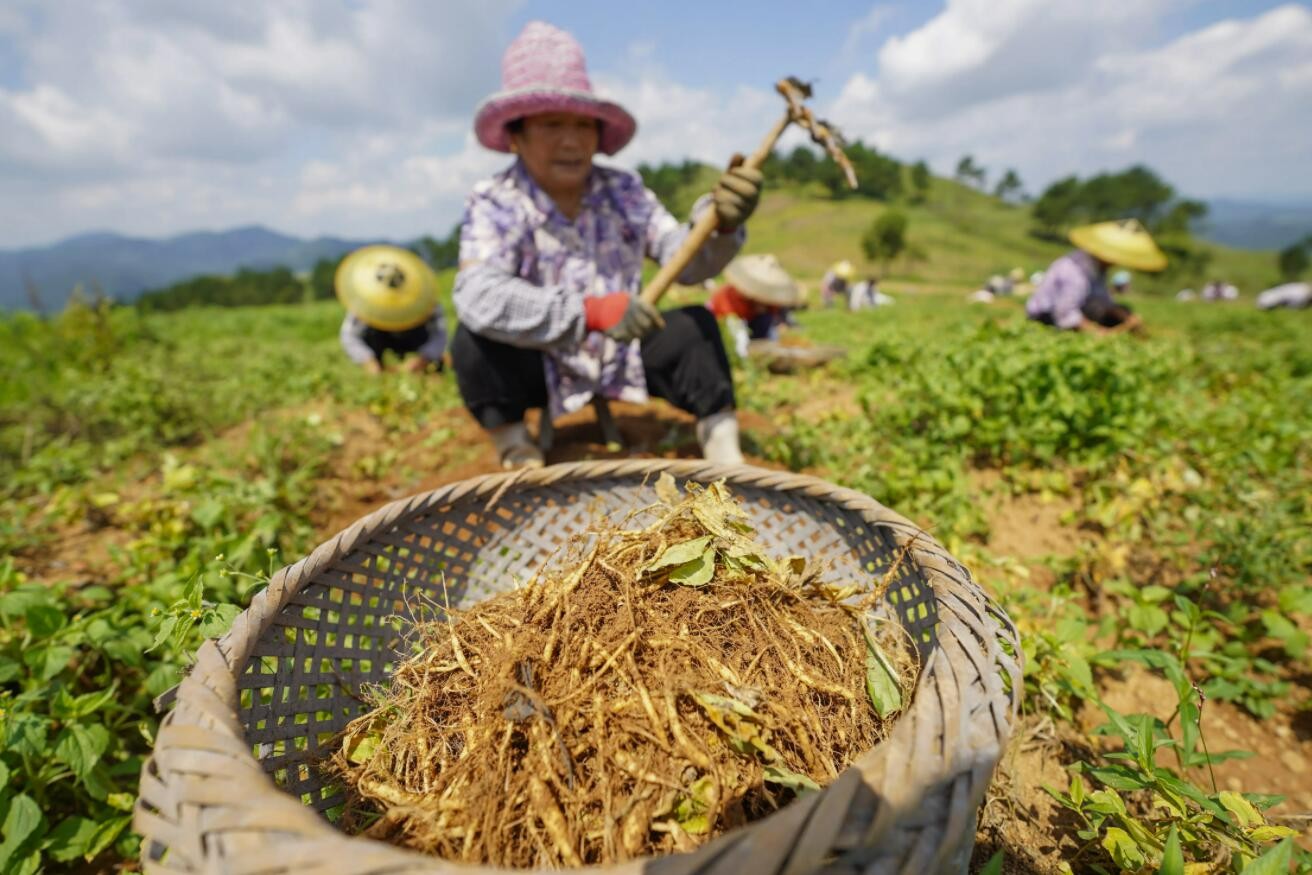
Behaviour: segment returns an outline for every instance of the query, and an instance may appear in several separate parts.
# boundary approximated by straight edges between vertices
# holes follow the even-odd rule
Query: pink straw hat
[[[599,149],[606,155],[614,155],[632,139],[637,125],[633,117],[619,105],[599,98],[593,92],[581,46],[569,33],[544,22],[536,21],[527,24],[522,32],[507,48],[502,61],[502,89],[489,97],[478,108],[475,119],[475,133],[480,143],[491,150],[511,152],[507,124],[517,119],[546,112],[570,112],[597,118],[602,122]]]

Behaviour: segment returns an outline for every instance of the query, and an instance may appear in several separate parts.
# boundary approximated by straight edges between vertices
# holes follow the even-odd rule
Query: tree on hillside
[[[1280,251],[1277,257],[1277,266],[1281,277],[1287,281],[1294,281],[1299,279],[1308,269],[1310,261],[1309,256],[1309,250],[1312,250],[1312,234],[1308,237]]]
[[[666,207],[672,211],[676,208],[675,200],[681,189],[695,181],[704,166],[702,163],[689,159],[677,164],[665,163],[655,166],[644,163],[640,164],[637,169],[646,187],[653,191]]]
[[[913,164],[910,170],[910,180],[913,191],[912,200],[916,203],[923,203],[927,197],[931,182],[931,173],[926,163],[923,159]]]
[[[1039,227],[1040,235],[1048,237],[1058,237],[1062,229],[1070,223],[1077,207],[1081,184],[1077,177],[1070,176],[1053,183],[1046,188],[1032,207],[1032,216]]]
[[[826,159],[816,164],[817,177],[836,200],[856,194],[884,201],[892,200],[901,194],[902,182],[902,166],[900,162],[858,141],[847,146],[844,150],[852,165],[858,181],[858,187],[855,192],[849,186],[842,170],[835,161]]]
[[[1121,172],[1100,174],[1083,181],[1072,175],[1052,183],[1035,202],[1032,212],[1040,236],[1057,237],[1072,225],[1121,218],[1136,218],[1155,233],[1187,233],[1189,224],[1205,213],[1206,206],[1197,201],[1175,200],[1175,190],[1147,167],[1135,166]]]
[[[868,260],[881,262],[881,275],[886,274],[890,263],[907,248],[907,230],[909,223],[907,215],[898,209],[889,209],[884,211],[872,222],[863,235],[861,241],[862,250]]]
[[[978,189],[983,189],[986,182],[986,172],[983,167],[975,163],[973,156],[965,155],[958,162],[955,173],[957,181],[974,186]]]
[[[997,184],[994,190],[994,195],[1003,201],[1009,201],[1022,192],[1023,185],[1018,175],[1014,169],[1008,168],[1002,178]]]
[[[811,149],[799,145],[792,151],[784,162],[784,171],[787,179],[801,183],[813,181],[816,177],[819,160],[816,155]]]
[[[307,292],[305,285],[287,267],[278,267],[262,271],[244,268],[229,276],[201,276],[179,282],[167,287],[142,294],[135,303],[143,311],[169,311],[200,305],[231,307],[303,302]]]
[[[1090,178],[1083,183],[1079,199],[1085,220],[1095,221],[1110,218],[1136,218],[1149,228],[1155,228],[1175,196],[1175,190],[1150,169],[1141,165],[1136,165],[1118,173],[1103,173]]]
[[[821,160],[813,149],[800,145],[786,155],[782,154],[777,150],[772,151],[762,166],[762,171],[768,183],[790,182],[804,184],[816,181],[820,178],[820,168]]]
[[[1208,208],[1207,204],[1201,201],[1190,199],[1182,199],[1175,202],[1157,223],[1154,228],[1154,233],[1169,235],[1189,234],[1194,224],[1207,216]]]
[[[342,259],[333,259],[325,258],[317,261],[311,271],[309,282],[310,296],[314,299],[332,299],[335,295],[335,289],[334,284],[336,271]]]

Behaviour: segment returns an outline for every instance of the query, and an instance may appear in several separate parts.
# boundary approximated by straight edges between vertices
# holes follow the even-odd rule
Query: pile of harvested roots
[[[328,765],[348,791],[342,828],[460,861],[518,867],[595,864],[690,848],[823,786],[880,739],[914,682],[914,667],[900,625],[874,622],[870,609],[883,594],[879,580],[823,583],[824,569],[795,556],[772,559],[763,549],[725,485],[689,486],[683,495],[666,474],[656,488],[661,501],[622,520],[597,523],[572,554],[549,564],[520,588],[418,627],[416,654],[399,666],[389,687],[373,691],[375,709],[350,724]]]

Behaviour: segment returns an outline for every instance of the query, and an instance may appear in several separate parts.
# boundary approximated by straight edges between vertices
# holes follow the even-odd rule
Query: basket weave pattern
[[[940,545],[908,521],[864,495],[803,475],[693,462],[624,461],[580,463],[470,479],[385,506],[318,547],[310,556],[278,572],[222,639],[204,644],[142,772],[135,827],[143,836],[143,861],[150,872],[228,872],[470,873],[500,871],[454,864],[339,832],[318,814],[342,801],[312,766],[343,727],[366,707],[357,694],[362,684],[385,682],[404,643],[405,617],[419,598],[462,608],[527,579],[541,562],[578,537],[599,513],[621,513],[653,502],[655,474],[666,470],[681,482],[724,479],[745,505],[761,539],[772,551],[828,560],[831,580],[881,580],[910,542],[880,611],[901,621],[919,646],[922,668],[913,700],[884,741],[862,756],[823,792],[805,796],[778,812],[689,853],[614,865],[610,873],[893,873],[964,872],[973,842],[977,810],[1015,717],[1020,687],[1019,640],[1012,624]]]

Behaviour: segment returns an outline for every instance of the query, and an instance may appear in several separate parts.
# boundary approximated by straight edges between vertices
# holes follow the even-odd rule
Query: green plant
[[[883,272],[887,273],[888,265],[900,255],[907,247],[907,229],[909,221],[905,213],[894,209],[882,211],[873,221],[861,239],[862,250],[868,260],[880,262],[883,266]]]
[[[1240,872],[1262,854],[1264,845],[1295,834],[1293,830],[1269,824],[1259,810],[1280,800],[1226,791],[1207,793],[1173,769],[1158,762],[1162,751],[1168,751],[1181,764],[1209,764],[1217,758],[1194,749],[1195,738],[1173,736],[1167,725],[1147,715],[1123,715],[1103,705],[1108,720],[1099,733],[1121,739],[1122,749],[1104,755],[1110,764],[1078,764],[1065,793],[1046,786],[1052,797],[1079,817],[1084,825],[1076,834],[1085,842],[1076,859],[1100,847],[1119,870],[1137,871],[1164,864],[1168,847],[1199,862],[1230,860],[1229,871]],[[1087,787],[1082,775],[1086,775],[1102,787],[1095,789]],[[1090,861],[1091,870],[1104,873],[1107,869]],[[1312,864],[1312,857],[1303,854],[1303,863]]]

